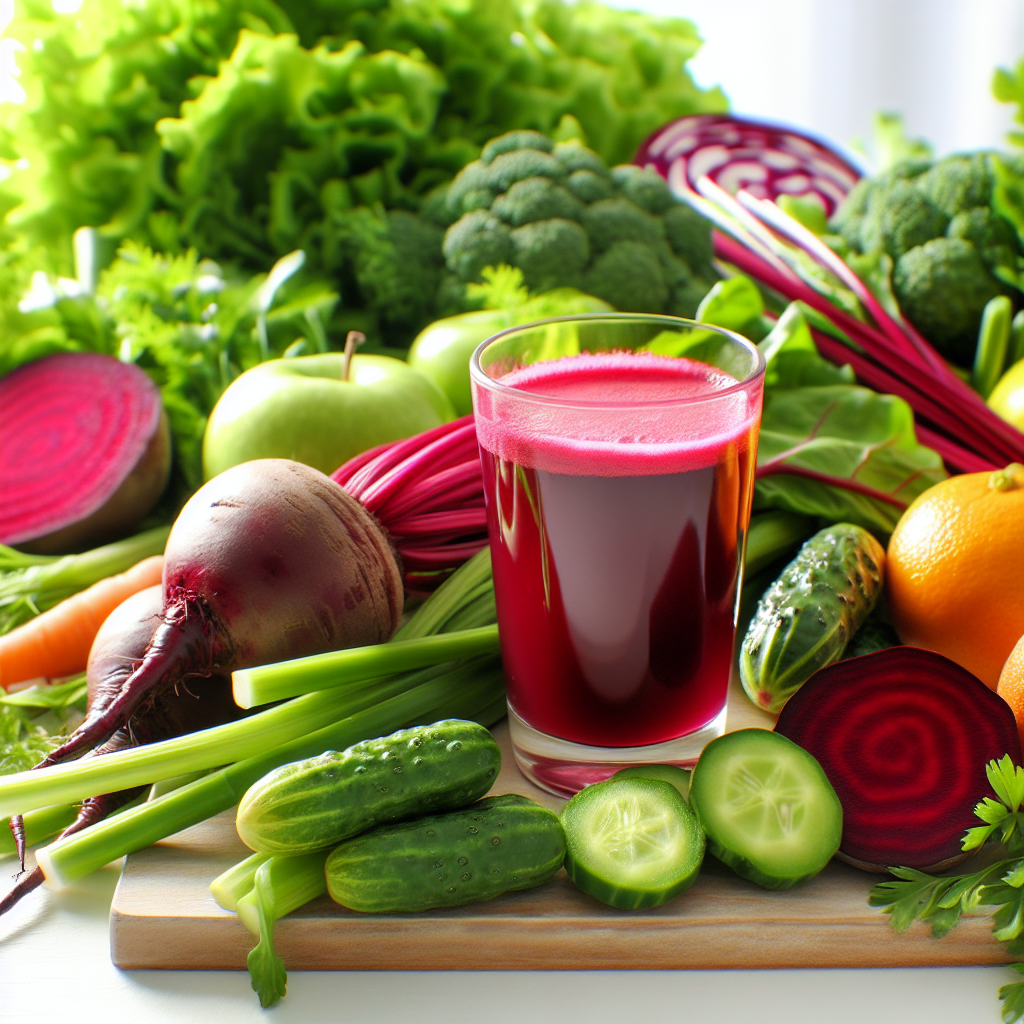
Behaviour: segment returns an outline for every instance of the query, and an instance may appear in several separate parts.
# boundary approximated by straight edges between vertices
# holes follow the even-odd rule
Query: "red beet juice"
[[[502,648],[510,707],[531,727],[550,736],[596,747],[637,747],[664,742],[699,730],[723,712],[729,679],[742,548],[750,506],[761,398],[721,371],[699,362],[643,353],[617,352],[566,357],[511,371],[496,382],[519,392],[525,401],[503,403],[480,394],[477,417]]]

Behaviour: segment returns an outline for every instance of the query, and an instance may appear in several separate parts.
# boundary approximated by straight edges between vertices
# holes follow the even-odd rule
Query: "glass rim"
[[[476,347],[470,359],[470,376],[472,382],[497,394],[503,394],[524,401],[564,408],[629,409],[694,405],[703,402],[712,401],[749,390],[765,374],[766,362],[763,354],[754,342],[735,331],[691,319],[662,314],[609,312],[605,313],[587,313],[547,318],[506,328],[486,338]],[[647,321],[710,331],[724,336],[736,342],[754,356],[754,367],[750,373],[728,387],[703,394],[664,399],[656,399],[631,402],[571,399],[525,391],[488,376],[480,364],[481,356],[490,344],[510,335],[554,323],[579,322],[606,321],[634,322]]]

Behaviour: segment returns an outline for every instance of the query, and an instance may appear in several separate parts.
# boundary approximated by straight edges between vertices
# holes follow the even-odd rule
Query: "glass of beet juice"
[[[633,314],[600,314],[553,319],[507,330],[483,342],[470,360],[474,407],[482,466],[512,742],[518,765],[540,787],[568,795],[633,763],[693,764],[706,742],[723,733],[743,556],[750,511],[765,363],[755,344],[734,333],[674,317]]]

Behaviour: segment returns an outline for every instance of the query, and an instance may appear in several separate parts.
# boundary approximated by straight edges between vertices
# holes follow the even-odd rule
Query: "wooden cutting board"
[[[989,916],[966,917],[945,939],[937,940],[919,923],[903,936],[893,932],[886,917],[866,904],[867,891],[880,879],[835,862],[809,883],[788,891],[772,892],[743,881],[709,857],[695,886],[676,900],[653,910],[627,912],[611,909],[575,889],[563,870],[545,886],[479,904],[412,915],[368,915],[351,912],[322,897],[275,924],[275,947],[288,969],[519,970],[957,966],[1004,964],[1011,959],[992,937]],[[127,858],[111,906],[111,954],[119,968],[242,969],[255,940],[233,914],[218,908],[207,888],[214,877],[249,853],[236,835],[233,809]],[[519,773],[510,751],[505,722],[493,730],[503,750],[503,767],[492,793],[521,792],[557,810],[564,802],[535,788]],[[728,728],[772,727],[775,718],[755,709],[736,686],[730,696]]]

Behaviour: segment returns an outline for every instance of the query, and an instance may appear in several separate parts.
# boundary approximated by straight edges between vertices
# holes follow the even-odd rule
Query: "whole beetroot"
[[[127,722],[144,700],[192,679],[353,646],[368,645],[388,641],[399,623],[403,602],[402,576],[386,534],[369,512],[324,474],[290,460],[268,459],[240,464],[210,481],[189,500],[173,526],[165,552],[162,615],[140,663],[123,681],[115,675],[98,685],[85,722],[66,742],[40,763],[40,767],[57,763],[104,741]]]
[[[230,680],[222,675],[199,680],[195,693],[188,691],[183,680],[177,687],[162,690],[144,701],[125,725],[85,756],[99,756],[142,744],[169,738],[232,720],[242,713],[233,702]],[[155,632],[162,622],[163,595],[162,586],[154,586],[132,595],[114,610],[103,623],[93,643],[87,667],[88,707],[93,708],[98,696],[121,687],[142,661]],[[83,802],[76,818],[61,834],[60,838],[78,832],[140,796],[146,787],[142,786],[89,798]],[[17,883],[0,902],[0,915],[43,882],[43,872],[38,868],[19,878]],[[11,819],[11,827],[23,863],[24,835],[21,817]]]

